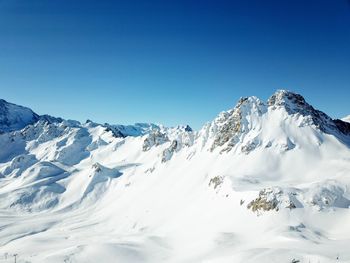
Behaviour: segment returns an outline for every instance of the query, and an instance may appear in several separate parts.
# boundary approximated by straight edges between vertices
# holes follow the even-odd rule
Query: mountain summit
[[[213,262],[349,262],[350,229],[347,225],[350,217],[350,131],[348,122],[332,119],[326,114],[314,108],[299,94],[282,90],[276,92],[265,102],[253,96],[240,99],[234,108],[220,113],[213,121],[206,124],[198,131],[194,131],[188,126],[167,127],[153,124],[118,125],[100,124],[89,121],[85,123],[38,115],[27,108],[1,101],[0,168],[0,255],[18,253],[22,262],[95,262],[97,258],[103,258],[103,262],[200,262],[207,260]]]
[[[32,124],[39,120],[39,116],[30,109],[25,107],[10,103],[0,98],[0,132],[7,132],[21,129],[30,124]]]

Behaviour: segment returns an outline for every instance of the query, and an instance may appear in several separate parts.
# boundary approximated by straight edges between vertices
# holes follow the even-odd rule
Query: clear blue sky
[[[28,106],[40,114],[48,114],[84,121],[88,118],[98,122],[121,123],[154,122],[172,125],[188,123],[195,128],[212,119],[221,111],[233,107],[240,96],[255,95],[265,100],[277,89],[283,88],[301,93],[315,106],[336,118],[350,114],[350,2],[346,0],[279,0],[201,1],[181,0],[177,1],[153,0],[108,1],[100,0],[0,0],[0,97],[12,102]]]

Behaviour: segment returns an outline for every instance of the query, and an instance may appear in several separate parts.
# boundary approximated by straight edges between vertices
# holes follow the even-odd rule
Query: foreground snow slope
[[[18,262],[140,262],[293,262],[350,262],[350,209],[350,124],[330,118],[325,114],[312,108],[300,95],[285,91],[277,91],[266,104],[255,97],[241,98],[234,109],[220,113],[216,119],[198,131],[193,131],[187,126],[170,128],[154,125],[121,126],[115,125],[100,125],[89,121],[84,124],[61,120],[40,120],[20,130],[0,134],[0,262],[6,262],[5,253],[19,253]]]

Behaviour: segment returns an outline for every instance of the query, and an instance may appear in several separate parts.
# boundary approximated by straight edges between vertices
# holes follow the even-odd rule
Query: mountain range
[[[35,113],[31,109],[0,100],[0,262],[10,262],[15,253],[17,262],[150,262],[322,262],[350,262],[350,228],[348,224],[350,217],[350,118],[334,119],[306,102],[302,95],[279,89],[265,102],[256,97],[240,98],[234,108],[220,113],[215,119],[196,131],[187,125],[172,127],[146,123],[126,125],[101,124],[88,120],[84,123]]]

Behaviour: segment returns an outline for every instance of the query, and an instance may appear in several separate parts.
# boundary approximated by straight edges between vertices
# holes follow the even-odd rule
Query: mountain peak
[[[0,133],[5,132],[11,131],[24,128],[26,126],[35,122],[39,120],[39,115],[38,115],[30,109],[28,108],[11,103],[7,102],[6,100],[0,99]]]
[[[294,111],[301,108],[310,108],[311,106],[305,101],[304,97],[299,94],[290,91],[284,90],[277,90],[268,100],[267,102],[269,106],[284,106],[287,110],[292,111]]]

